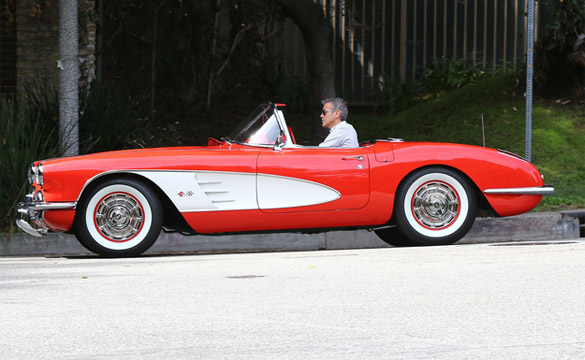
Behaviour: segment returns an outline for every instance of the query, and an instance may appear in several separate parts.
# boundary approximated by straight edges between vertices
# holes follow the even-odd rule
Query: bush
[[[406,84],[395,81],[389,76],[385,74],[383,79],[379,84],[381,102],[376,106],[386,109],[391,113],[399,112],[424,99],[433,98],[437,98],[440,94],[452,91],[483,78],[501,73],[514,72],[518,70],[511,64],[501,64],[494,70],[486,68],[483,63],[478,62],[474,65],[471,61],[462,59],[457,60],[443,57],[430,64],[412,84]]]
[[[144,141],[154,135],[149,133],[149,129],[144,125],[145,119],[140,122],[138,116],[133,109],[133,105],[119,90],[111,88],[100,82],[94,81],[88,90],[82,90],[80,94],[80,145],[82,153],[88,153],[123,149],[131,147],[144,147]]]
[[[10,231],[13,227],[17,202],[23,200],[27,190],[27,171],[30,164],[35,161],[59,156],[58,123],[58,92],[55,86],[44,84],[30,85],[18,106],[9,100],[1,100],[0,134],[0,231]],[[148,139],[156,136],[140,122],[131,105],[120,92],[95,82],[90,89],[82,89],[80,93],[80,152],[85,153],[141,146],[145,143],[138,139]]]
[[[55,135],[57,131],[55,123],[48,121],[42,121],[39,110],[31,109],[21,102],[18,107],[10,101],[2,99],[0,106],[0,197],[0,230],[9,230],[14,223],[14,219],[17,203],[23,200],[27,190],[27,171],[30,164],[35,160],[54,157],[58,155],[58,144],[55,140]]]
[[[414,86],[400,83],[395,81],[389,76],[385,74],[382,81],[379,83],[381,103],[376,106],[386,110],[391,113],[396,113],[407,108],[421,99],[421,93],[419,89],[416,89],[416,83]]]
[[[542,0],[541,5],[544,23],[539,39],[535,47],[534,81],[537,95],[552,98],[566,97],[575,98],[585,95],[585,0]]]
[[[466,61],[462,59],[455,60],[447,58],[442,58],[432,63],[424,70],[422,75],[418,80],[419,85],[425,93],[431,95],[436,98],[440,93],[457,89],[478,79],[485,77],[490,73],[484,69],[481,63],[474,64],[470,61]]]

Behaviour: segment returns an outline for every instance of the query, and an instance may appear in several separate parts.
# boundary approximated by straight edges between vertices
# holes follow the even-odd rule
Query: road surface
[[[149,256],[127,259],[108,259],[90,256],[76,257],[0,257],[0,358],[9,359],[383,359],[585,359],[585,241],[554,242],[356,250],[167,256]]]

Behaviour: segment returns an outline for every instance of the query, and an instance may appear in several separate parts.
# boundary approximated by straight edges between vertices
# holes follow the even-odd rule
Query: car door
[[[257,167],[257,196],[258,206],[261,211],[270,213],[312,211],[342,210],[359,209],[364,207],[368,203],[370,194],[370,168],[367,149],[363,148],[287,148],[279,150],[267,149],[259,153]]]

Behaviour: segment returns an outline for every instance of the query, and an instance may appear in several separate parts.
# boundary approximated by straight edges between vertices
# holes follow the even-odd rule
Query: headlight
[[[41,191],[39,191],[35,193],[33,197],[33,201],[38,202],[42,202],[44,199],[43,195]]]
[[[29,168],[28,175],[28,180],[31,185],[36,181],[37,174],[37,170],[35,165],[33,164],[31,164]]]
[[[37,170],[37,183],[39,186],[43,186],[43,168],[42,163],[38,165]]]
[[[28,180],[31,185],[35,183],[36,182],[39,186],[43,186],[43,171],[42,164],[37,165],[36,167],[33,163],[31,165],[28,172]]]

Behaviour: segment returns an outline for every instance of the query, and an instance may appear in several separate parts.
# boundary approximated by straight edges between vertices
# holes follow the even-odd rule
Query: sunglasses
[[[322,115],[325,116],[327,112],[334,112],[338,110],[329,110],[323,109],[322,111]]]

